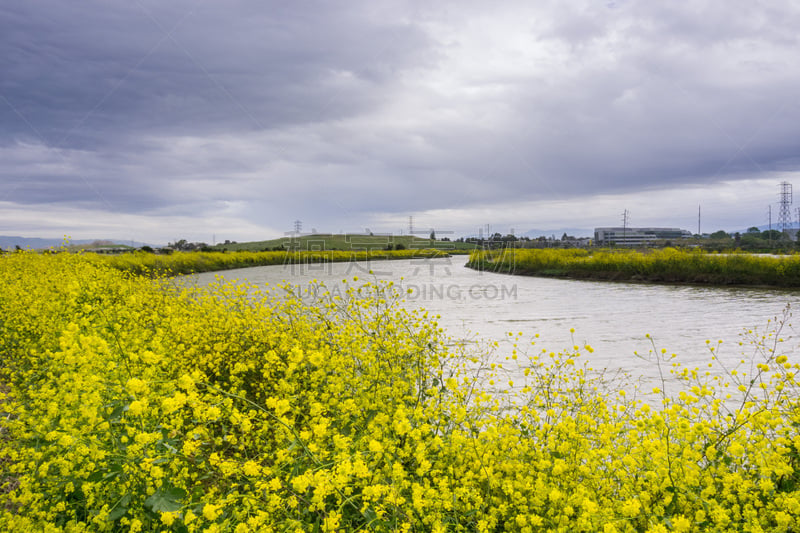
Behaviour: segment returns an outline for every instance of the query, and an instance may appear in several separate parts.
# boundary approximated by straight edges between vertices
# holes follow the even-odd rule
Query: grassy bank
[[[713,254],[696,251],[686,251],[668,248],[659,250],[638,251],[632,250],[605,250],[593,251],[580,249],[564,250],[507,250],[473,253],[467,266],[475,269],[514,274],[586,279],[727,285],[771,286],[780,287],[800,287],[800,255],[776,257],[740,253],[724,254]]]
[[[179,287],[167,280],[139,277],[78,254],[20,254],[0,255],[0,495],[0,531],[173,531],[177,532],[320,531],[585,531],[788,531],[800,528],[800,441],[796,355],[782,351],[779,322],[749,335],[741,366],[708,373],[683,368],[667,354],[653,355],[653,364],[683,385],[678,397],[666,397],[661,389],[638,391],[627,381],[609,381],[591,370],[591,346],[575,346],[556,354],[519,337],[506,355],[473,353],[445,338],[430,316],[398,308],[391,284],[364,284],[351,278],[348,297],[307,300],[229,282],[204,289]],[[650,394],[647,404],[633,397]],[[505,372],[515,369],[515,384]]]
[[[440,250],[430,249],[413,249],[415,250],[337,251],[294,251],[244,252],[176,252],[166,255],[141,252],[108,256],[95,256],[96,260],[118,269],[141,275],[159,276],[164,275],[173,275],[272,265],[309,264],[356,261],[373,261],[435,257],[446,257],[446,253]]]

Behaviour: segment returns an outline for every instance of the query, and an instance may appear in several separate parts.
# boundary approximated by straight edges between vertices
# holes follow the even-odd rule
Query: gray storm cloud
[[[780,173],[795,173],[800,159],[798,34],[800,11],[795,3],[708,2],[697,4],[624,2],[512,3],[320,2],[98,2],[50,2],[6,3],[0,9],[0,200],[14,209],[53,207],[94,211],[100,233],[104,212],[158,217],[170,212],[202,220],[225,218],[247,227],[276,228],[299,216],[335,230],[347,221],[390,220],[413,212],[503,213],[508,202],[580,202],[601,195],[712,186],[737,180],[778,179]]]

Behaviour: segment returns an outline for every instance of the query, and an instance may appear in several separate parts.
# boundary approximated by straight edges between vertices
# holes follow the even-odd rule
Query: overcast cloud
[[[703,231],[734,230],[767,223],[770,204],[776,223],[779,183],[800,177],[800,3],[789,1],[636,2],[632,1],[382,2],[170,1],[5,1],[0,6],[0,235],[116,238],[161,243],[173,240],[254,240],[282,236],[299,218],[304,230],[401,232],[413,214],[416,226],[469,235],[487,223],[499,230],[620,225],[622,210],[629,209],[634,225],[676,226],[696,231],[698,205],[703,207]]]

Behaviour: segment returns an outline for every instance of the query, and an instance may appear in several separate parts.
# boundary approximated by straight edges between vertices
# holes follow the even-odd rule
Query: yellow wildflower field
[[[311,531],[787,531],[800,529],[799,460],[796,355],[783,350],[780,319],[768,330],[751,332],[741,349],[747,358],[739,368],[684,369],[667,354],[652,355],[666,379],[678,379],[682,391],[672,397],[656,388],[644,402],[624,383],[591,371],[591,346],[575,346],[557,353],[519,342],[508,356],[484,356],[447,338],[430,315],[402,310],[391,282],[349,280],[349,293],[310,301],[290,291],[220,282],[206,289],[185,288],[168,278],[144,278],[81,255],[17,253],[0,256],[0,529],[7,531],[173,531],[184,532]],[[503,383],[503,364],[521,368],[525,383]]]

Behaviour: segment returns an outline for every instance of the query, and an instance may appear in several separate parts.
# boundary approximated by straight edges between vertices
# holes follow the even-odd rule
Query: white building
[[[602,227],[600,228],[595,228],[595,238],[594,243],[598,246],[607,246],[613,244],[620,246],[637,246],[658,240],[674,240],[693,237],[690,231],[677,228],[646,228]]]

